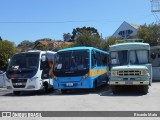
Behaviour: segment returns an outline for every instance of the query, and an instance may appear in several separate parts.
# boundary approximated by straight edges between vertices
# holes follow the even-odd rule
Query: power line
[[[97,20],[85,20],[83,21],[43,21],[45,22],[37,21],[30,21],[32,22],[26,21],[14,21],[16,22],[12,21],[7,21],[3,22],[5,21],[0,21],[0,23],[14,23],[12,24],[16,23],[14,24],[19,23],[22,24],[20,23],[24,24],[26,24],[30,23],[28,24],[34,23],[38,24],[45,23],[54,24],[61,23],[59,24],[64,23],[72,23],[85,22],[101,22]]]

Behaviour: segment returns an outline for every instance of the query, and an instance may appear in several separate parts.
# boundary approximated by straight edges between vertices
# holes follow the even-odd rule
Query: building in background
[[[138,29],[140,26],[141,25],[138,25],[126,22],[125,20],[115,32],[112,36],[113,37],[122,38],[120,39],[125,39],[136,38]]]

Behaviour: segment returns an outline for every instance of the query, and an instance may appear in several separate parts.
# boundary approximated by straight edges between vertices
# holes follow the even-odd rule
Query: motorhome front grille
[[[118,74],[120,76],[128,76],[137,75],[141,75],[141,71],[118,71],[117,75]]]
[[[12,84],[14,88],[25,88],[27,80],[28,79],[12,79]]]

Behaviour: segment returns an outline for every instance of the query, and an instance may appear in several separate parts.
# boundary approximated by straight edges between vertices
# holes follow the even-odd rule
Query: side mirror
[[[43,55],[41,59],[43,63],[44,62],[46,61],[46,56]]]

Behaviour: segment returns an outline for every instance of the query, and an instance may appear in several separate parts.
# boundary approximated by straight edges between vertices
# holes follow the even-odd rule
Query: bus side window
[[[92,68],[94,68],[97,64],[96,58],[96,54],[95,51],[92,51]]]
[[[101,66],[101,56],[100,52],[96,52],[96,54],[97,66]]]

